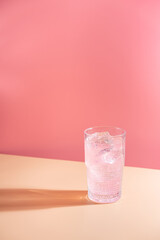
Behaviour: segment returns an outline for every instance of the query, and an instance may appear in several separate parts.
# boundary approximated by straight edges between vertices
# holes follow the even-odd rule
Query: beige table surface
[[[120,200],[113,204],[95,204],[87,199],[86,169],[84,163],[69,161],[36,158],[7,155],[0,154],[0,240],[25,240],[72,239],[77,240],[81,239],[96,240],[160,240],[160,171],[147,169],[129,167],[125,167],[124,172],[122,192],[122,196]]]

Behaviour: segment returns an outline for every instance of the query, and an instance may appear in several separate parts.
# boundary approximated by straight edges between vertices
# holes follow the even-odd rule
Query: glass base
[[[92,201],[96,202],[97,203],[111,203],[115,202],[119,200],[121,196],[121,192],[115,193],[117,194],[107,195],[102,195],[91,193],[89,190],[88,192],[88,198]]]

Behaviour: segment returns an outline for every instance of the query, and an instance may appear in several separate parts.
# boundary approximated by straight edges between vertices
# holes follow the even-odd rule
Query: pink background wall
[[[83,131],[86,127],[101,125],[116,125],[124,128],[127,132],[126,165],[154,168],[160,168],[160,72],[160,1],[132,1],[124,0],[120,1],[92,0],[53,0],[11,1],[0,1],[0,141],[0,152],[4,153],[84,161],[83,146]]]

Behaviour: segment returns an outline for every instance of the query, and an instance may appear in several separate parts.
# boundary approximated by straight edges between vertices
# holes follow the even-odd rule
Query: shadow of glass
[[[0,189],[0,211],[11,211],[24,210],[39,209],[52,208],[59,207],[76,206],[87,205],[96,204],[89,200],[87,196],[87,191],[81,190],[56,190],[34,189]]]

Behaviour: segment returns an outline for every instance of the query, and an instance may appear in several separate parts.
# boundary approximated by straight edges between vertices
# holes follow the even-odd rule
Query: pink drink
[[[96,202],[103,203],[109,203],[117,201],[121,195],[121,188],[122,176],[124,161],[124,143],[125,139],[121,135],[116,136],[112,136],[107,132],[95,132],[85,137],[85,160],[87,168],[88,195],[90,199]]]

